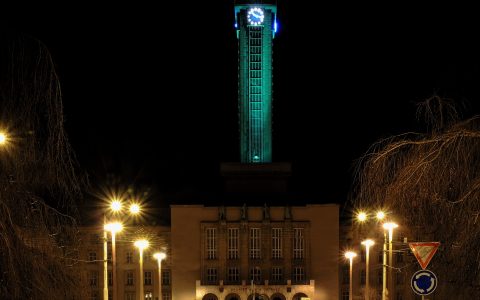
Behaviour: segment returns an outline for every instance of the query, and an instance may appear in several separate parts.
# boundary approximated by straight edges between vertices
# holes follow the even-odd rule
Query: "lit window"
[[[260,234],[260,228],[250,228],[250,258],[253,259],[260,259],[261,257],[261,248],[260,241],[261,243]]]
[[[272,258],[274,259],[278,259],[282,258],[282,228],[273,228],[272,231]]]
[[[283,271],[281,267],[273,267],[272,270],[272,282],[275,283],[281,283],[283,280]]]
[[[167,286],[171,284],[170,270],[165,269],[163,270],[162,271],[162,285],[166,285]]]
[[[153,293],[149,291],[148,290],[145,294],[145,295],[144,299],[148,300],[152,300],[153,298]]]
[[[261,269],[259,267],[255,267],[250,269],[250,280],[253,280],[255,283],[260,284],[261,282]]]
[[[162,297],[162,300],[171,300],[171,296],[170,292],[163,292],[162,295],[163,299]]]
[[[134,285],[134,272],[132,271],[126,271],[126,285],[130,285],[128,286]]]
[[[303,283],[305,280],[305,271],[304,267],[294,267],[293,272],[293,280],[298,283]]]
[[[237,228],[228,228],[228,259],[238,259],[239,255],[238,256],[239,251],[238,247],[239,243],[239,229]]]
[[[152,272],[150,271],[145,271],[144,274],[144,285],[152,285]]]
[[[98,297],[98,292],[96,291],[92,291],[90,294],[90,300],[96,300],[100,299]]]
[[[136,300],[135,297],[135,293],[133,292],[126,292],[125,295],[125,300]]]
[[[365,285],[366,281],[366,270],[361,269],[363,270],[361,270],[360,279],[360,283],[361,285]]]
[[[217,269],[215,268],[207,268],[207,282],[210,284],[216,284],[217,280]]]
[[[95,262],[97,259],[96,252],[89,252],[88,257],[88,261],[91,262]]]
[[[96,287],[98,284],[98,272],[96,271],[91,271],[89,274],[89,285],[93,287]]]
[[[304,229],[302,228],[294,228],[294,232],[293,249],[293,253],[294,259],[303,259],[304,257]]]
[[[240,279],[239,274],[239,269],[235,267],[232,267],[227,269],[227,281],[230,283],[235,283],[239,282]]]
[[[217,248],[216,241],[216,228],[208,228],[206,229],[207,255],[207,259],[216,259],[216,246]]]

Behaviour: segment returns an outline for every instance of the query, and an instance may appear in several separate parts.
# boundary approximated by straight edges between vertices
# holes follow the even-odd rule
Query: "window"
[[[280,267],[273,267],[272,270],[272,275],[271,279],[273,283],[281,283],[283,280],[283,269]]]
[[[166,269],[164,270],[162,270],[162,285],[166,285],[167,286],[171,284],[170,270]]]
[[[261,281],[261,269],[259,267],[255,267],[250,269],[250,280],[252,280],[257,283],[260,283]]]
[[[227,281],[231,283],[235,283],[239,282],[240,277],[239,276],[239,269],[236,267],[232,267],[227,269]]]
[[[133,263],[133,253],[131,252],[126,252],[126,263]]]
[[[134,272],[132,271],[126,271],[126,285],[134,285]]]
[[[396,262],[399,263],[403,263],[404,259],[403,258],[403,253],[396,253]]]
[[[396,273],[396,284],[399,285],[403,285],[404,283],[404,273]]]
[[[163,292],[162,295],[163,299],[162,297],[162,300],[171,300],[171,297],[170,292]]]
[[[92,300],[96,300],[100,299],[98,297],[98,292],[96,291],[92,291],[90,294],[90,298],[88,299]]]
[[[377,272],[377,284],[382,285],[383,283],[383,269],[379,269]]]
[[[360,283],[361,285],[365,285],[366,281],[366,270],[362,269],[360,275]]]
[[[294,228],[294,234],[293,249],[293,253],[294,259],[303,259],[304,257],[304,228]]]
[[[112,271],[108,271],[107,276],[108,280],[108,284],[109,286],[113,286],[113,275]]]
[[[212,284],[216,284],[217,280],[217,269],[215,268],[207,268],[207,282]]]
[[[144,299],[148,300],[152,300],[153,298],[153,293],[149,291],[145,292],[145,294]]]
[[[350,280],[349,279],[349,267],[348,265],[344,265],[343,267],[342,265],[342,283],[344,284],[348,284]]]
[[[144,274],[144,285],[152,285],[152,272],[150,271],[145,271]]]
[[[272,228],[272,258],[274,259],[278,259],[282,258],[282,228]]]
[[[207,253],[207,259],[216,259],[216,228],[208,228],[206,229]]]
[[[292,276],[294,281],[297,282],[304,282],[305,280],[305,272],[304,267],[294,267],[293,272],[293,276]]]
[[[96,271],[90,271],[89,276],[89,285],[93,287],[96,287],[98,284],[98,272]]]
[[[342,300],[349,300],[349,291],[343,291],[342,294]]]
[[[239,243],[239,229],[237,228],[228,228],[228,259],[238,259],[239,257],[239,251],[238,247]]]
[[[260,253],[261,248],[260,247],[260,228],[250,228],[250,258],[253,259],[260,259],[261,251]]]
[[[136,300],[135,297],[135,292],[126,292],[125,295],[125,300]]]
[[[88,261],[91,262],[95,262],[97,259],[96,252],[92,252],[94,251],[90,252],[89,251],[88,257]]]

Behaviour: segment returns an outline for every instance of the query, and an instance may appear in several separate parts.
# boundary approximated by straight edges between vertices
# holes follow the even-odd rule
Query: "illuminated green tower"
[[[235,5],[235,24],[239,46],[238,95],[241,163],[272,163],[272,44],[276,29],[276,1],[236,0]]]

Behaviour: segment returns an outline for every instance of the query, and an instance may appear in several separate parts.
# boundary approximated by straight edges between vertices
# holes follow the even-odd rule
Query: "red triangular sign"
[[[426,269],[429,263],[436,252],[440,244],[440,242],[415,242],[413,243],[409,243],[409,246],[416,258],[422,268],[422,269]]]

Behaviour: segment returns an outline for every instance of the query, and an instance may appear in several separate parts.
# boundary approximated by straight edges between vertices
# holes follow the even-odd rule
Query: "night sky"
[[[168,203],[168,195],[190,191],[213,192],[221,186],[219,163],[239,160],[237,116],[237,42],[234,28],[233,1],[167,1],[153,4],[125,3],[46,7],[42,5],[11,11],[3,27],[31,35],[43,41],[52,53],[62,85],[67,133],[82,168],[88,172],[92,183],[101,185],[108,173],[120,174],[127,182],[153,186],[156,198]],[[401,6],[350,4],[327,5],[317,1],[289,1],[278,3],[279,31],[274,41],[274,66],[273,151],[274,161],[290,161],[293,167],[292,190],[310,196],[313,202],[344,202],[349,192],[355,162],[373,142],[388,136],[423,128],[415,118],[416,103],[435,94],[451,98],[464,105],[464,118],[480,112],[480,54],[477,34],[470,34],[479,24],[468,8]],[[199,198],[200,203],[208,203],[208,198]]]

